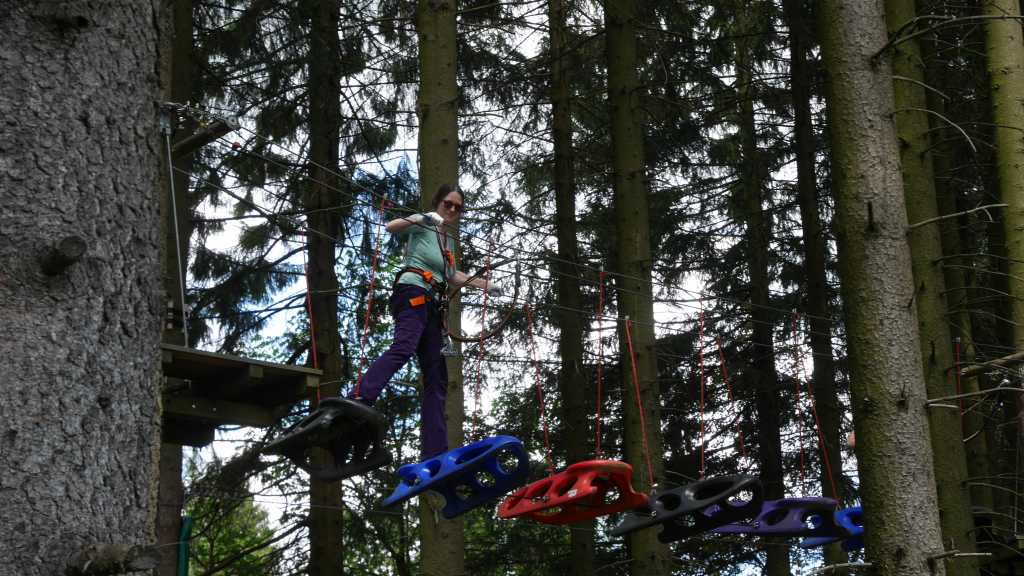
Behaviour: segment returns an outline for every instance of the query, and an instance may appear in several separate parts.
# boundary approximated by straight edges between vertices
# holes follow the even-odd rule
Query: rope
[[[354,395],[360,396],[361,383],[365,374],[364,371],[366,360],[365,348],[368,338],[370,319],[374,298],[374,292],[376,285],[376,277],[383,234],[378,232],[376,240],[375,248],[372,255],[370,277],[366,310],[360,343],[360,362],[359,375],[356,385]],[[379,208],[381,222],[384,218],[384,212],[387,202],[386,197],[382,196],[381,202]]]
[[[802,347],[798,347],[799,353],[799,364],[802,376],[811,405],[817,435],[822,454],[822,458],[825,464],[824,468],[831,488],[833,498],[838,501],[840,499],[836,480],[835,479],[828,447],[824,437],[818,413],[816,407],[816,397],[812,388],[810,379],[806,378],[806,372],[803,361],[803,351]],[[799,313],[794,313],[794,337],[799,318]],[[799,344],[795,340],[794,345]]]
[[[481,396],[483,373],[484,337],[486,330],[482,329],[478,340],[477,371],[477,377],[474,389],[474,412],[473,423],[471,433],[471,438],[476,438],[481,416]],[[485,288],[481,321],[481,326],[486,326],[489,292]],[[484,277],[487,286],[489,286],[491,272],[490,267],[491,260],[489,254],[486,261],[486,271]]]
[[[806,463],[806,455],[804,441],[803,424],[801,410],[801,388],[800,377],[794,378],[795,390],[795,414],[797,425],[797,440],[800,453],[800,479],[799,484],[803,490],[805,485]],[[801,347],[797,332],[799,315],[795,309],[792,315],[791,325],[793,359],[799,373],[806,382],[806,377],[801,355]]]
[[[628,315],[625,319],[625,329],[631,366],[631,371],[635,389],[637,406],[639,415],[642,435],[642,443],[643,451],[647,466],[651,487],[655,482],[654,473],[647,438],[645,417],[640,395],[640,389],[636,358],[631,335],[631,321]]]
[[[164,132],[165,136],[166,152],[170,175],[169,176],[171,208],[174,229],[175,245],[177,261],[179,286],[182,309],[182,329],[186,348],[189,344],[187,307],[185,298],[186,290],[186,273],[181,252],[181,246],[176,204],[176,194],[174,180],[174,168],[171,144],[171,132],[169,126]]]
[[[959,336],[954,338],[955,360],[955,377],[956,393],[959,397],[962,393],[962,376],[961,355],[960,344],[961,340]],[[965,429],[965,415],[963,398],[961,397],[958,401],[960,411],[961,429],[961,434],[963,434]]]
[[[705,474],[705,376],[704,353],[704,317],[703,300],[701,300],[699,318],[699,362],[700,384],[700,459],[699,478],[704,480]]]
[[[602,268],[599,275],[598,306],[597,311],[598,335],[597,389],[596,410],[596,426],[595,455],[597,459],[602,459],[603,454],[601,444],[601,428],[602,422],[601,413],[603,401],[603,328],[604,304],[605,296],[604,285],[605,273]]]
[[[306,305],[310,328],[310,337],[311,347],[310,352],[312,363],[314,369],[319,369],[318,360],[318,356],[316,340],[316,331],[311,296],[311,290],[308,289],[309,283],[309,269],[308,262],[304,262],[304,269],[307,286],[306,297]],[[316,406],[320,403],[321,398],[319,385],[316,388]]]
[[[723,348],[720,337],[716,336],[716,342],[718,350],[722,375],[726,385],[727,391],[727,397],[730,403],[734,401],[733,391]],[[740,423],[737,423],[737,431],[739,448],[742,457],[746,458],[747,456],[743,431]]]
[[[539,364],[536,360],[536,345],[534,337],[532,312],[529,304],[524,304],[524,308],[527,318],[528,335],[531,347],[531,355],[534,365],[536,390],[539,406],[539,417],[543,427],[543,431],[546,456],[548,464],[548,472],[554,472],[554,466],[550,442],[549,431],[545,415],[544,395],[542,390],[540,368]]]

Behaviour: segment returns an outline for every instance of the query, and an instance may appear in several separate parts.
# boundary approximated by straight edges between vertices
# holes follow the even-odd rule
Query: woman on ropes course
[[[395,279],[389,305],[395,324],[393,341],[387,351],[377,358],[357,383],[349,397],[371,407],[391,378],[416,354],[424,380],[422,402],[422,436],[421,455],[425,459],[447,451],[447,431],[444,411],[448,381],[446,364],[442,352],[446,337],[445,330],[446,300],[449,283],[454,287],[468,285],[487,291],[491,297],[499,297],[502,290],[489,281],[478,277],[472,278],[456,268],[454,256],[454,237],[464,206],[463,193],[446,183],[435,193],[430,204],[435,211],[391,220],[384,226],[389,233],[409,236],[402,266]]]

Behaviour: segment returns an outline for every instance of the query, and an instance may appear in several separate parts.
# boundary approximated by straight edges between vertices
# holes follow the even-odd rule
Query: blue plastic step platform
[[[664,528],[658,535],[659,542],[668,543],[709,531],[726,524],[754,517],[760,511],[763,500],[763,491],[759,480],[753,476],[731,475],[706,479],[677,488],[656,492],[649,497],[647,505],[631,512],[612,532],[612,536],[621,536],[642,529],[660,525]],[[749,495],[748,501],[736,497],[742,493]]]
[[[732,523],[715,528],[714,532],[724,534],[743,534],[769,536],[802,537],[837,537],[843,534],[835,522],[834,515],[838,503],[834,499],[813,497],[811,498],[790,498],[764,501],[760,513],[752,520]]]
[[[387,465],[393,459],[384,444],[387,422],[384,416],[372,408],[359,402],[344,398],[323,399],[315,410],[291,428],[279,439],[267,445],[263,452],[285,456],[315,479],[321,481],[337,481]]]
[[[441,514],[450,520],[474,508],[501,497],[525,483],[529,472],[529,460],[521,441],[511,436],[495,436],[455,449],[418,463],[401,466],[397,473],[401,480],[391,495],[382,502],[382,506],[392,506],[418,495],[427,490],[432,490],[442,495],[446,502]],[[502,463],[501,458],[514,458],[515,463]]]
[[[841,534],[840,536],[823,536],[806,538],[799,544],[799,548],[808,549],[823,546],[837,542],[841,542],[844,549],[848,551],[858,550],[864,547],[863,536],[864,532],[862,511],[861,507],[851,507],[834,512],[835,523]]]

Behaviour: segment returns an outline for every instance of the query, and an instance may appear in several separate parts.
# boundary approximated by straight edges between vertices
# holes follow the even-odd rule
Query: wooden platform
[[[192,446],[205,446],[214,440],[214,431],[218,426],[233,425],[264,427],[276,422],[287,413],[292,405],[308,397],[320,382],[321,370],[277,364],[228,355],[212,353],[169,344],[161,344],[163,373],[166,378],[163,394],[164,423],[163,428],[163,442]]]

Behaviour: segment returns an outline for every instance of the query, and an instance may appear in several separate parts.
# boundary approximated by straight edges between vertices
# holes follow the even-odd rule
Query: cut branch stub
[[[47,275],[52,276],[60,274],[67,268],[82,258],[86,251],[87,247],[85,239],[81,237],[72,235],[64,238],[45,255],[41,263],[43,272]]]

